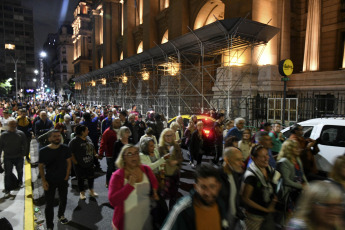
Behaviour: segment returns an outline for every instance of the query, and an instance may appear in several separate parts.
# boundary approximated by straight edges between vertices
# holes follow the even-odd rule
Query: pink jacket
[[[130,194],[135,188],[128,183],[124,185],[124,179],[125,173],[123,168],[119,169],[113,173],[109,182],[109,186],[108,197],[110,204],[114,207],[113,222],[114,226],[119,230],[124,230],[124,202]],[[153,189],[158,189],[158,183],[154,174],[148,166],[144,165],[140,165],[141,170],[148,176],[150,182]]]

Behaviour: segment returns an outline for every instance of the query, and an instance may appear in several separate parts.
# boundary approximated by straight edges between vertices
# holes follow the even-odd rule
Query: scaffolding
[[[76,83],[75,97],[76,101],[92,105],[116,105],[128,109],[135,104],[143,114],[150,108],[165,115],[170,118],[181,114],[204,113],[213,108],[222,110],[231,117],[243,114],[243,110],[248,110],[249,106],[243,103],[243,98],[248,98],[253,93],[239,94],[237,88],[245,81],[247,85],[247,91],[257,90],[254,76],[257,71],[257,64],[267,43],[278,33],[279,29],[268,25],[242,18],[220,20],[194,31],[190,29],[189,33],[163,44],[158,45],[144,52],[122,60],[95,71],[80,76],[74,79]],[[249,62],[240,63],[240,67],[236,66],[241,58],[249,53]],[[235,77],[230,78],[228,74],[238,71]]]

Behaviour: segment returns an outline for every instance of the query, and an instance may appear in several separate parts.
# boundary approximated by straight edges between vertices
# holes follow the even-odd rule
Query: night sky
[[[23,6],[29,7],[33,9],[34,28],[35,44],[35,51],[36,55],[41,51],[44,43],[49,33],[57,33],[58,29],[62,22],[66,21],[73,22],[73,11],[79,0],[22,0]]]

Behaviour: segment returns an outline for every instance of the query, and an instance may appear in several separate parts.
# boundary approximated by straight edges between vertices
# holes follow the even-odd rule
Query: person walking
[[[277,198],[274,194],[274,188],[273,179],[275,176],[276,171],[269,164],[269,157],[267,148],[261,145],[258,145],[252,148],[251,156],[253,161],[250,163],[244,175],[243,186],[242,199],[246,206],[247,215],[247,219],[245,221],[247,229],[253,230],[268,229],[275,229],[275,224],[273,220],[273,215],[271,214],[275,212],[275,206],[277,202]]]
[[[94,166],[93,162],[94,157],[98,157],[91,141],[88,137],[89,131],[87,127],[83,125],[77,125],[76,128],[76,137],[72,139],[69,145],[71,151],[72,159],[77,177],[78,182],[78,186],[80,194],[80,200],[86,200],[84,184],[84,180],[87,179],[88,183],[88,187],[90,192],[90,197],[97,197],[98,195],[94,190]]]
[[[198,167],[196,171],[194,188],[189,195],[185,196],[178,201],[169,215],[161,229],[164,230],[194,230],[201,229],[224,230],[231,230],[227,216],[224,201],[219,197],[219,193],[222,186],[219,172],[212,166],[205,164]]]
[[[195,158],[197,161],[197,165],[200,165],[202,161],[202,156],[204,153],[204,149],[203,145],[204,141],[203,132],[203,123],[202,121],[198,121],[196,125],[196,129],[193,133],[191,139],[189,148],[190,156],[190,162],[189,162],[192,167],[195,168],[194,161]]]
[[[243,118],[236,118],[234,121],[234,125],[235,125],[234,127],[230,129],[225,137],[225,139],[226,139],[231,136],[235,136],[240,140],[242,140],[243,133],[242,129],[244,128],[245,123],[245,119]]]
[[[3,156],[5,175],[4,181],[5,183],[5,187],[4,194],[9,195],[11,190],[15,189],[23,184],[23,167],[24,161],[23,157],[25,156],[26,150],[26,145],[27,139],[24,133],[17,129],[17,120],[13,118],[8,118],[8,131],[3,132],[0,137],[0,160],[1,158],[2,150],[4,153],[4,158]],[[12,170],[15,165],[17,173],[17,177],[15,177]]]
[[[48,119],[47,114],[45,111],[41,111],[40,114],[40,119],[35,122],[34,125],[35,136],[38,137],[44,134],[50,130],[54,128],[53,122],[52,121]]]
[[[139,153],[139,149],[131,144],[127,144],[122,149],[116,161],[116,164],[119,169],[113,174],[109,182],[109,187],[108,198],[111,205],[114,209],[112,224],[114,230],[121,230],[152,229],[152,223],[150,213],[150,203],[151,205],[150,191],[152,191],[153,199],[158,200],[159,198],[157,193],[158,185],[155,175],[149,167],[140,163]]]
[[[166,164],[164,168],[165,174],[165,184],[164,189],[162,192],[162,197],[169,200],[169,209],[170,211],[177,201],[178,190],[180,183],[180,170],[182,166],[183,157],[180,146],[178,144],[175,140],[175,134],[172,129],[166,127],[161,134],[159,141],[159,149],[160,157],[163,157],[170,153],[170,157],[166,160]]]
[[[281,124],[279,123],[275,123],[273,126],[273,128],[270,132],[269,130],[269,135],[272,139],[272,143],[273,145],[272,150],[272,154],[275,159],[276,159],[281,149],[282,145],[282,143],[286,140],[281,132]]]
[[[121,126],[121,122],[119,118],[114,118],[110,127],[106,129],[102,136],[101,143],[100,142],[99,156],[101,157],[105,156],[106,158],[107,167],[106,180],[106,187],[108,187],[109,182],[111,175],[115,170],[115,161],[113,157],[114,145],[118,138],[118,134]]]
[[[71,153],[69,148],[65,145],[61,144],[61,134],[59,130],[54,130],[49,133],[49,137],[48,137],[50,144],[39,151],[39,170],[45,195],[46,204],[45,213],[47,229],[53,229],[54,225],[53,221],[54,217],[54,202],[56,189],[58,190],[59,196],[59,201],[58,218],[61,224],[66,224],[70,221],[64,216],[67,202],[68,185],[68,181],[70,173],[71,165]]]
[[[30,144],[32,136],[32,124],[30,119],[27,115],[27,110],[25,109],[20,109],[18,114],[17,121],[18,126],[17,129],[23,131],[27,138],[25,154],[26,160],[30,163],[31,161],[29,156],[30,148]]]
[[[223,156],[224,161],[222,166],[220,170],[220,174],[222,186],[219,196],[223,199],[227,211],[228,219],[230,223],[231,229],[237,230],[242,229],[240,221],[245,219],[245,215],[240,207],[241,201],[240,197],[241,189],[241,183],[242,175],[244,171],[243,169],[244,165],[243,160],[243,156],[241,150],[235,147],[228,147],[224,149]]]

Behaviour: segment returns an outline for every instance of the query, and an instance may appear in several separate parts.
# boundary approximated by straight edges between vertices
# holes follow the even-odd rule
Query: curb
[[[24,230],[34,230],[34,217],[32,193],[31,173],[31,164],[24,160],[25,162],[25,192],[24,211]]]

